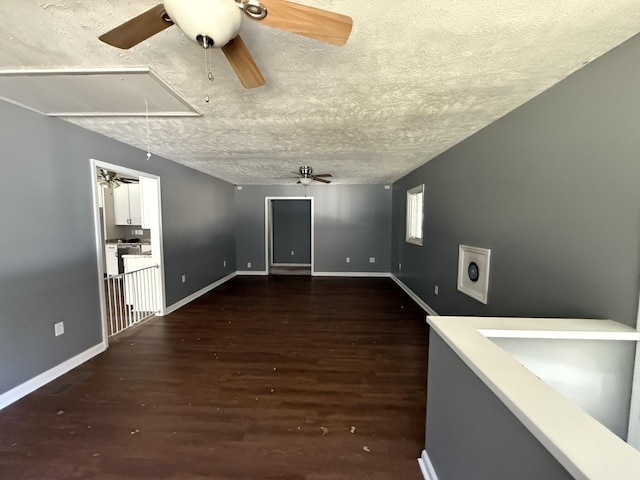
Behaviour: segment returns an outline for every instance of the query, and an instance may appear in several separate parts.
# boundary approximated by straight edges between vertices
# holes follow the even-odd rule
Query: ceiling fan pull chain
[[[147,144],[147,152],[146,157],[147,155],[147,161],[149,160],[151,156],[150,147],[150,141],[149,124],[149,120],[148,101],[148,97],[145,97],[145,106],[146,122]]]
[[[212,70],[212,57],[211,48],[208,49],[208,66],[209,64],[207,76],[210,81],[212,81],[214,80],[214,76]]]
[[[204,49],[204,57],[205,75],[210,81],[214,81],[214,76],[212,70],[211,48],[209,48],[209,37],[204,36],[202,40],[202,44]],[[208,94],[206,94],[204,99],[207,104],[210,100]]]

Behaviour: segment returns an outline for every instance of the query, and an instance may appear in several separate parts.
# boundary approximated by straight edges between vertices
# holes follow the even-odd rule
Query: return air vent
[[[457,286],[458,290],[475,299],[484,304],[487,304],[490,266],[490,258],[491,250],[487,249],[463,245],[459,245],[458,282]]]

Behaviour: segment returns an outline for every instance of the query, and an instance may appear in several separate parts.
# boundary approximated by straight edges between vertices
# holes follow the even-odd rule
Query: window
[[[406,227],[406,242],[421,246],[423,243],[423,214],[424,192],[424,184],[407,191]]]

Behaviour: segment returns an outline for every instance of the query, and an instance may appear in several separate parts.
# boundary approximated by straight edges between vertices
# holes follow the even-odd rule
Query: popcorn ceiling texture
[[[252,90],[243,89],[220,50],[211,52],[215,81],[206,79],[203,50],[173,26],[127,52],[102,44],[97,36],[160,2],[156,0],[109,1],[57,0],[42,1],[2,0],[0,7],[3,23],[0,33],[0,68],[150,67],[205,115],[200,118],[151,118],[150,123],[151,152],[236,184],[279,184],[296,182],[285,178],[302,165],[312,165],[317,173],[332,172],[335,183],[391,183],[553,85],[563,78],[640,31],[640,3],[636,0],[554,0],[535,2],[528,0],[436,0],[418,3],[401,0],[372,0],[368,3],[343,0],[315,0],[299,2],[352,16],[355,22],[351,37],[344,47],[337,47],[266,27],[244,18],[240,33],[267,81],[265,86]],[[147,129],[144,118],[82,118],[68,121],[146,150]]]

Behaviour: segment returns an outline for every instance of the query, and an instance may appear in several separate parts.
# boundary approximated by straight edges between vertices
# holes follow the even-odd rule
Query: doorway
[[[632,381],[632,389],[630,405],[629,420],[627,436],[627,443],[634,447],[636,450],[640,451],[640,341],[637,341],[634,367]],[[638,308],[637,317],[636,329],[640,331],[640,299]]]
[[[267,197],[265,207],[265,263],[268,275],[312,275],[314,271],[314,229],[313,198],[303,197]]]
[[[165,301],[160,186],[160,177],[114,164],[91,159],[90,164],[94,214],[94,224],[103,335],[103,343],[107,348],[109,335],[140,322],[154,315],[163,315],[165,311]],[[121,325],[114,325],[114,316],[122,320]],[[116,294],[110,288],[116,285]]]

